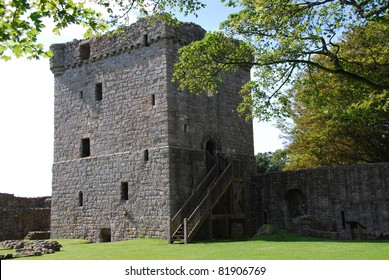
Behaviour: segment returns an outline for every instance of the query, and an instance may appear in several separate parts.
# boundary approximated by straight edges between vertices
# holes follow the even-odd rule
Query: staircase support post
[[[212,240],[213,238],[213,227],[212,210],[212,206],[211,193],[209,188],[208,191],[208,202],[209,224],[209,239]]]
[[[184,218],[184,244],[187,244],[188,242],[188,235],[187,222],[187,218]]]
[[[168,244],[172,244],[172,240],[171,225],[171,221],[172,220],[168,219]]]

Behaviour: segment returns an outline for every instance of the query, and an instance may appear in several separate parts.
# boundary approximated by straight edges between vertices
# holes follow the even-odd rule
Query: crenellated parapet
[[[201,39],[205,34],[205,30],[196,24],[190,23],[179,23],[177,26],[168,24],[164,22],[153,22],[143,19],[125,28],[121,31],[113,32],[101,36],[88,39],[76,40],[63,44],[53,44],[50,48],[53,53],[53,56],[50,61],[50,68],[55,76],[62,75],[65,70],[71,67],[76,67],[86,63],[92,63],[107,57],[125,53],[131,53],[134,49],[145,48],[164,39],[170,39],[183,45],[189,44],[191,42]]]

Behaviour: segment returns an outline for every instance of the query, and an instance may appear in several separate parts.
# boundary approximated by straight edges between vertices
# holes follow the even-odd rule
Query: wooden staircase
[[[169,231],[168,240],[171,244],[176,241],[187,244],[191,241],[211,212],[214,206],[216,205],[228,188],[233,182],[233,162],[219,158],[200,184],[196,187],[192,194],[183,205],[169,223]]]

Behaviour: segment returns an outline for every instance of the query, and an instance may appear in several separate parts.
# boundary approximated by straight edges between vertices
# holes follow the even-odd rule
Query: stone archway
[[[284,197],[286,202],[287,210],[287,216],[290,220],[291,219],[301,216],[307,213],[307,202],[305,194],[300,190],[296,188],[287,191]]]

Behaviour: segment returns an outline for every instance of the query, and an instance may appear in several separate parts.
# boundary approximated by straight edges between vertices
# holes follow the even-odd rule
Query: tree
[[[38,1],[24,0],[0,0],[0,59],[10,59],[12,54],[17,57],[26,56],[29,58],[38,58],[42,56],[49,56],[50,54],[38,40],[38,36],[46,26],[47,20],[51,20],[54,25],[53,32],[59,34],[61,30],[72,24],[81,25],[87,28],[86,36],[106,31],[113,27],[117,28],[126,23],[130,11],[136,11],[141,16],[153,15],[171,22],[174,8],[186,15],[190,13],[194,13],[205,5],[201,1],[193,0],[116,0],[112,1],[98,0],[82,0],[78,1],[68,0],[42,0]],[[164,13],[169,10],[171,13]]]
[[[274,152],[271,152],[259,153],[256,156],[257,173],[264,173],[282,171],[285,167],[287,160],[287,156],[285,150],[279,149]]]
[[[262,120],[286,115],[289,102],[285,89],[293,85],[297,74],[302,72],[309,67],[344,77],[348,80],[359,81],[376,90],[389,89],[388,83],[366,74],[363,62],[357,60],[358,55],[342,57],[340,34],[354,27],[362,27],[371,22],[380,22],[387,25],[389,21],[389,1],[383,0],[219,0],[226,5],[240,8],[239,12],[230,15],[227,21],[222,23],[220,32],[208,33],[203,40],[189,45],[181,50],[181,57],[175,68],[173,80],[179,82],[180,89],[198,93],[216,93],[224,71],[235,71],[237,67],[251,67],[253,79],[244,86],[241,91],[243,101],[239,108],[240,112],[245,112],[249,118],[255,116]],[[140,16],[154,16],[172,22],[175,10],[185,14],[194,13],[205,6],[201,0],[116,0],[112,1],[98,0],[42,0],[38,1],[26,0],[0,0],[0,59],[10,59],[10,53],[18,57],[24,55],[30,58],[37,58],[50,55],[38,41],[38,37],[46,23],[46,19],[52,20],[54,24],[53,32],[58,33],[69,24],[80,24],[88,27],[87,36],[126,24],[126,19],[130,11],[137,11]],[[315,59],[319,56],[328,60]],[[386,42],[381,49],[387,48]]]
[[[310,168],[324,166],[332,166],[353,164],[363,162],[382,162],[389,161],[389,91],[372,88],[359,80],[349,80],[343,76],[337,76],[332,73],[320,71],[316,68],[310,68],[299,77],[298,81],[290,91],[293,101],[290,112],[295,126],[291,129],[284,131],[289,137],[291,142],[287,148],[289,163],[286,169]],[[389,58],[389,50],[385,46],[389,38],[389,26],[381,22],[372,22],[363,27],[354,27],[351,31],[344,35],[344,42],[339,44],[339,56],[348,60],[354,57],[353,71],[365,71],[364,75],[372,80],[379,80],[385,83],[389,83],[389,73],[387,65]],[[332,63],[327,58],[315,57],[323,66]]]
[[[176,65],[173,80],[179,82],[180,89],[189,91],[199,94],[203,92],[212,93],[217,93],[218,84],[222,82],[222,72],[227,71],[235,71],[238,66],[251,67],[253,79],[242,88],[241,93],[243,100],[239,110],[247,113],[249,117],[255,116],[263,120],[287,115],[286,109],[290,103],[285,89],[293,85],[297,74],[302,72],[309,67],[343,77],[348,80],[360,82],[375,90],[389,89],[388,81],[379,80],[373,75],[366,74],[364,62],[358,60],[358,52],[346,57],[342,55],[342,46],[339,35],[343,32],[348,31],[353,27],[362,27],[371,22],[380,22],[387,25],[389,18],[389,2],[385,0],[366,0],[362,1],[352,0],[320,0],[312,1],[282,0],[221,0],[228,5],[243,8],[238,12],[229,16],[228,20],[222,23],[222,32],[208,33],[203,40],[182,48],[180,60]],[[374,62],[368,68],[381,67],[388,68],[388,64],[382,65]],[[381,50],[387,49],[387,41],[381,46]],[[318,57],[326,58],[321,61]]]

